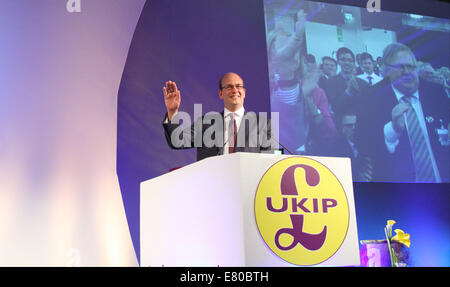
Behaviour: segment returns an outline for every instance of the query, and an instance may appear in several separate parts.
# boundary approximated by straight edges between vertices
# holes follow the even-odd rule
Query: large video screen
[[[450,182],[449,158],[450,144],[448,135],[450,128],[450,120],[449,20],[420,15],[393,12],[319,2],[296,0],[264,0],[264,4],[272,112],[278,112],[280,141],[287,153],[304,155],[349,157],[352,161],[352,173],[355,181],[414,182]]]

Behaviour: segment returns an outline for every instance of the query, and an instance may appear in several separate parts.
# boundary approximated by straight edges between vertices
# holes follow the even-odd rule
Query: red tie
[[[231,113],[230,115],[231,117],[228,129],[228,136],[229,146],[228,150],[230,154],[234,152],[234,148],[235,148],[237,141],[237,127],[234,113]],[[233,134],[233,141],[230,141],[230,139]],[[231,132],[234,131],[233,133]]]

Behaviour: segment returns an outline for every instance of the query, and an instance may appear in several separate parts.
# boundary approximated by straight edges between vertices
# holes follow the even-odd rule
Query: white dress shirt
[[[228,138],[228,129],[230,124],[231,116],[232,111],[231,113],[227,108],[224,108],[224,143],[225,141],[224,150],[224,154],[228,154],[228,149],[230,140]],[[242,107],[235,112],[234,112],[237,130],[238,132],[242,120],[244,115],[245,110],[244,107]]]
[[[366,73],[363,74],[357,76],[357,77],[369,83],[369,78],[367,77],[372,77],[372,85],[374,85],[380,81],[384,79],[383,78],[374,73],[370,74],[372,75],[369,75]]]

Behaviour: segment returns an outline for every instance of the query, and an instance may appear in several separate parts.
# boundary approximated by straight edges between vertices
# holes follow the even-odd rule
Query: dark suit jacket
[[[339,74],[330,78],[324,83],[324,87],[321,87],[324,89],[328,99],[330,106],[336,117],[342,114],[343,111],[349,108],[358,109],[361,103],[362,97],[366,94],[366,90],[370,87],[368,83],[361,79],[356,77],[356,80],[360,90],[359,94],[357,95],[350,96],[346,94],[347,82],[341,74]]]
[[[388,79],[384,79],[371,88],[366,100],[365,104],[358,116],[357,128],[355,132],[358,145],[363,153],[367,154],[373,159],[374,167],[374,181],[392,181],[415,182],[415,171],[409,139],[406,130],[402,133],[394,153],[389,153],[386,147],[384,139],[384,125],[391,120],[393,107],[399,103]],[[450,147],[442,145],[439,140],[435,129],[441,126],[440,119],[446,128],[449,122],[450,102],[442,87],[422,80],[419,85],[419,96],[427,128],[430,143],[439,171],[442,180],[448,182],[450,178],[449,173]]]
[[[209,113],[203,116],[192,125],[184,129],[181,128],[180,124],[170,123],[163,123],[166,139],[169,146],[174,149],[178,149],[197,148],[197,161],[212,156],[222,155],[224,152],[223,128],[224,112],[219,113]],[[238,132],[238,143],[233,152],[251,152],[255,153],[270,152],[274,150],[275,146],[271,136],[272,131],[270,122],[267,118],[261,117],[257,114],[246,111],[240,125]],[[182,133],[184,138],[176,143],[174,141],[173,133],[176,132],[175,139],[180,139]],[[212,138],[215,142],[205,142],[203,137]],[[167,113],[165,119],[167,119]]]
[[[318,84],[319,87],[325,90],[327,82],[328,82],[328,78],[322,75],[319,79]]]

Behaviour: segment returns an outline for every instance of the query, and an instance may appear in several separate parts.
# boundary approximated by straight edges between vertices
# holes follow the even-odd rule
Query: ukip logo
[[[349,207],[345,192],[341,184],[334,174],[327,167],[312,159],[300,157],[293,157],[279,161],[267,170],[259,183],[255,198],[255,218],[260,233],[267,246],[278,256],[289,263],[306,266],[319,264],[325,261],[335,254],[342,244],[346,236],[349,224]]]

